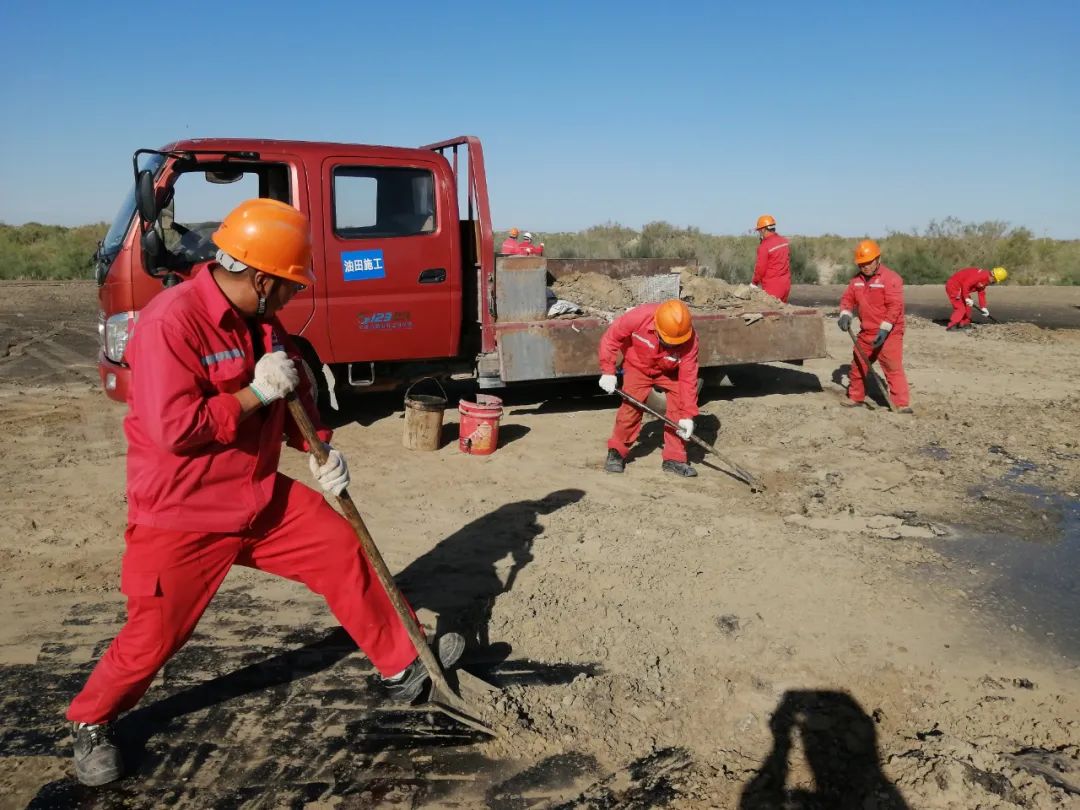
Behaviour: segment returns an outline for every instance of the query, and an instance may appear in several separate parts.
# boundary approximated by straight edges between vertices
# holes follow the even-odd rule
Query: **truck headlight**
[[[126,347],[133,333],[137,313],[128,311],[116,314],[106,319],[104,323],[104,340],[103,347],[105,355],[110,361],[117,363],[122,362]]]

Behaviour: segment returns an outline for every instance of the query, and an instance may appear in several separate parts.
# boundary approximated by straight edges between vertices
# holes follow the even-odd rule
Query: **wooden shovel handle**
[[[452,697],[458,697],[448,684],[440,665],[427,642],[415,617],[396,584],[349,493],[346,488],[336,499],[344,515],[354,529],[362,548],[407,632],[436,689]],[[325,464],[328,458],[328,448],[319,437],[309,415],[301,402],[293,393],[287,397],[287,406],[292,417],[309,446],[310,451],[320,465]]]
[[[711,445],[692,433],[689,440],[716,457],[720,462],[730,468],[731,473],[735,477],[757,490],[764,491],[765,487],[752,475],[748,472],[724,457]],[[676,431],[680,429],[676,423],[638,399],[617,388],[616,393],[628,403],[642,411],[648,413]]]

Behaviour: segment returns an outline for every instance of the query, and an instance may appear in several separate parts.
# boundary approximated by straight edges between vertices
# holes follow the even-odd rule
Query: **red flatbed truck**
[[[312,226],[314,285],[297,295],[279,315],[315,370],[326,363],[335,380],[370,390],[385,390],[424,376],[475,377],[482,388],[495,388],[519,382],[598,375],[597,347],[607,323],[599,317],[545,319],[546,299],[528,316],[499,311],[500,294],[524,279],[542,279],[576,268],[622,275],[666,274],[674,262],[655,260],[599,261],[496,257],[482,145],[476,137],[465,136],[417,148],[252,139],[199,139],[178,141],[157,150],[138,149],[133,158],[135,183],[95,256],[100,305],[100,377],[110,399],[125,401],[131,374],[123,354],[141,309],[161,288],[190,279],[192,267],[215,256],[210,236],[227,209],[215,211],[216,219],[183,222],[177,218],[213,194],[237,184],[228,208],[249,196],[271,197],[293,205],[309,216]],[[740,318],[720,312],[695,315],[702,368],[825,356],[824,324],[816,309],[769,311],[750,328]]]

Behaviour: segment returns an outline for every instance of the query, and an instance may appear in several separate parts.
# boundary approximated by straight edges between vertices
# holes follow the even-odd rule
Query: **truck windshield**
[[[134,183],[132,183],[115,217],[102,242],[101,249],[102,257],[110,259],[119,251],[135,213],[136,208]],[[157,154],[140,155],[140,169],[147,169],[156,175],[165,160],[165,156]]]

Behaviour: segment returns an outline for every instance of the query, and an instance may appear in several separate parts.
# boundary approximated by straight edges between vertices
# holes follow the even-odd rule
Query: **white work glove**
[[[340,496],[350,482],[350,477],[346,462],[342,453],[335,449],[329,448],[327,462],[323,465],[319,465],[314,455],[309,455],[309,467],[313,476],[318,482],[325,493]]]
[[[612,394],[616,391],[617,380],[616,376],[612,374],[603,374],[599,379],[599,386],[606,394]]]
[[[975,303],[973,299],[969,297],[964,299],[964,303],[969,307],[973,307]]]
[[[694,424],[693,419],[688,418],[678,420],[679,429],[675,432],[682,440],[689,440],[693,434],[694,430]]]
[[[988,308],[984,307],[980,309],[981,314],[985,317],[989,317],[990,313]]]
[[[299,374],[294,362],[282,351],[276,351],[262,355],[255,366],[253,380],[249,387],[264,406],[284,397],[299,385]]]
[[[749,285],[750,289],[756,290],[760,290],[761,288],[756,284],[752,283]]]

